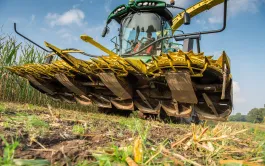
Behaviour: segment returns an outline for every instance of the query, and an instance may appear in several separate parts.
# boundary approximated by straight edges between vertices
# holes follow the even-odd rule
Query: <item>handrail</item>
[[[14,30],[18,35],[32,43],[46,52],[50,53],[54,53],[52,52],[54,51],[50,51],[44,48],[35,42],[23,35],[19,32],[17,30],[16,23],[14,23]],[[78,53],[82,54],[86,56],[93,57],[98,57],[98,55],[92,55],[80,50],[73,48],[66,48],[68,49],[64,49],[63,51],[67,51],[71,52],[72,50],[72,53]],[[49,54],[51,55],[48,55],[48,57],[52,55],[53,54]],[[73,52],[74,51],[76,52]]]
[[[14,31],[20,36],[32,43],[37,46],[43,50],[47,52],[52,53],[52,51],[49,51],[44,48],[30,39],[18,32],[16,28],[16,23],[14,23]]]

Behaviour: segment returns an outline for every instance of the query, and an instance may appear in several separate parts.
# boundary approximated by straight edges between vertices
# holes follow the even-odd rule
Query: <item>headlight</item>
[[[114,11],[113,14],[115,14],[115,15],[120,12],[126,9],[126,8],[127,7],[123,6],[119,8]]]
[[[139,7],[144,6],[142,7],[151,6],[156,6],[156,3],[154,2],[141,2],[137,3],[137,6]]]

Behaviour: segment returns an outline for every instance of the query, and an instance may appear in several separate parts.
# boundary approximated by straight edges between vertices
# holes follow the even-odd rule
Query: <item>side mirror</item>
[[[103,30],[102,34],[102,38],[103,36],[104,38],[109,31],[109,29],[107,25]]]
[[[184,15],[184,23],[185,25],[189,25],[191,20],[190,15],[189,13],[185,12]]]

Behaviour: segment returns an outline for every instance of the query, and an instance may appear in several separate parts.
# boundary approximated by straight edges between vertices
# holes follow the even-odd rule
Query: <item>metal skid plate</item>
[[[103,99],[99,97],[101,96],[94,95],[90,97],[94,104],[98,106],[98,107],[105,108],[112,108],[112,106],[111,102],[106,100],[106,101]]]
[[[135,100],[134,102],[135,106],[139,109],[139,111],[145,114],[151,114],[158,115],[160,113],[161,107],[161,103],[157,103],[159,104],[155,107],[153,108],[146,107],[143,103],[141,103]]]
[[[172,94],[172,98],[178,102],[184,103],[188,103],[195,104],[198,102],[196,95],[193,88],[190,76],[190,74],[185,72],[169,72],[165,74],[165,78],[167,82]]]
[[[218,115],[220,116],[217,116],[213,114],[208,113],[200,109],[199,107],[195,106],[195,109],[198,115],[199,119],[203,120],[207,120],[222,121],[227,121],[228,118],[232,111],[232,108],[230,107],[227,108],[225,112],[224,110],[224,113]]]
[[[85,106],[89,106],[93,104],[92,103],[90,99],[85,96],[81,95],[83,96],[74,96],[75,100],[80,104]]]
[[[65,75],[66,74],[60,73],[59,74],[55,74],[55,78],[68,89],[72,92],[78,95],[83,96],[81,95],[86,95],[83,91],[74,85]]]
[[[36,79],[32,76],[28,75],[24,76],[35,86],[40,89],[46,93],[50,95],[54,95],[55,94],[51,88],[46,86],[47,85],[45,85],[41,83]]]
[[[100,73],[98,74],[101,80],[109,90],[111,90],[115,95],[121,99],[125,100],[128,99],[132,99],[132,94],[131,96],[132,91],[127,82],[123,82],[117,79],[117,78],[114,73]]]
[[[64,86],[69,90],[74,93],[75,93],[74,98],[79,104],[87,106],[92,104],[91,100],[87,97],[86,98],[86,93],[78,87],[75,85],[74,84],[74,83],[70,81],[66,75],[62,73],[57,73],[59,74],[55,74],[55,78]]]
[[[169,101],[163,101],[162,103],[162,107],[164,111],[165,111],[168,116],[179,117],[190,117],[191,113],[192,113],[192,109],[190,105],[188,104],[182,104],[177,102]]]
[[[129,110],[133,111],[134,109],[134,104],[132,100],[118,100],[112,99],[111,102],[117,109],[122,110]]]

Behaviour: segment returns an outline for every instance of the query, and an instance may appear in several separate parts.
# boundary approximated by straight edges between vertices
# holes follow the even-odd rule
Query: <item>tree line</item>
[[[234,121],[247,122],[256,123],[260,123],[264,122],[265,112],[265,108],[255,108],[250,111],[249,111],[247,115],[243,115],[240,113],[235,114],[237,115],[232,115],[229,117],[229,121]]]

